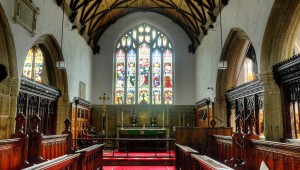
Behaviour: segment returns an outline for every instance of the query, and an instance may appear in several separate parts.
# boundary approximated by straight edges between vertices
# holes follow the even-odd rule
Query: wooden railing
[[[192,154],[191,155],[191,170],[224,170],[233,170],[233,169],[211,158],[204,155]]]
[[[211,152],[212,152],[210,156],[214,158],[218,161],[220,162],[224,162],[226,160],[230,160],[232,157],[232,137],[230,136],[226,136],[214,135],[212,136],[213,140],[213,147]]]
[[[113,151],[113,155],[111,156],[114,156],[114,151],[117,149],[121,150],[126,152],[128,157],[128,152],[137,150],[136,149],[137,143],[142,142],[147,145],[144,147],[138,146],[139,148],[137,149],[143,149],[143,151],[150,151],[154,152],[155,156],[157,152],[162,151],[167,151],[169,152],[169,156],[171,156],[171,150],[174,150],[174,143],[175,139],[171,138],[79,138],[77,139],[73,139],[74,142],[79,149],[82,149],[89,146],[96,144],[100,144],[105,143],[108,148],[109,149]]]
[[[178,144],[175,144],[176,165],[176,169],[187,170],[191,170],[191,154],[198,154],[199,152],[187,146],[182,145]]]
[[[5,140],[0,140],[0,169],[3,170],[17,170],[21,169],[22,165],[22,143],[20,139],[7,139]]]
[[[199,152],[187,146],[176,144],[176,169],[185,170],[215,170],[219,169],[228,170],[232,170],[231,168],[207,156],[197,154]]]
[[[38,128],[40,119],[38,115],[31,117],[31,123],[32,127],[28,136],[22,131],[26,117],[21,113],[19,113],[16,118],[16,132],[10,137],[14,139],[0,140],[0,170],[18,170],[23,168],[32,169],[75,169],[83,170],[102,169],[103,149],[103,145],[95,145],[79,151],[76,154],[72,148],[72,133],[70,130],[70,121],[68,118],[65,122],[66,128],[62,135],[57,135],[45,136],[38,131]]]
[[[42,148],[41,155],[43,159],[47,159],[50,160],[67,154],[66,144],[68,135],[66,134],[61,134],[63,135],[58,135],[42,136]]]
[[[94,170],[99,169],[101,170],[103,165],[103,152],[104,144],[97,144],[95,145],[94,145],[84,149],[76,151],[76,153],[79,153],[80,155],[80,160],[78,163],[78,168],[82,170]]]
[[[23,170],[59,170],[63,169],[74,170],[80,169],[77,167],[79,156],[80,158],[80,154],[73,154],[69,155],[66,155],[50,160],[43,163],[38,164],[27,168]]]

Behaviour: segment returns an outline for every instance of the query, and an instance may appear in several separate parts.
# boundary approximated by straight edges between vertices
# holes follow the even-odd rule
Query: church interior
[[[215,169],[278,170],[300,170],[300,0],[120,0],[0,0],[0,169],[6,170],[33,169],[70,169],[105,170],[150,169],[211,170]]]

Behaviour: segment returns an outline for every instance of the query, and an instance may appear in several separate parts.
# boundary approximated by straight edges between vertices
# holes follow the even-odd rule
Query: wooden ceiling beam
[[[189,0],[185,0],[189,6],[190,6],[195,10],[197,14],[200,18],[202,26],[203,25],[205,25],[207,20],[205,20],[207,19],[203,17],[203,15],[195,5],[194,3]]]
[[[181,0],[180,4],[180,8],[179,6],[178,9],[182,9],[183,5],[183,0]],[[178,10],[175,15],[175,22],[177,20],[178,14]]]

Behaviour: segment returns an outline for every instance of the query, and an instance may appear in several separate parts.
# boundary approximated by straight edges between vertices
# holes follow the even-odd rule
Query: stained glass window
[[[116,43],[115,54],[115,96],[115,104],[134,104],[138,103],[159,104],[174,104],[173,92],[174,90],[173,83],[174,80],[173,75],[173,63],[174,61],[172,45],[170,40],[166,34],[149,24],[143,23],[129,30],[118,39],[120,40]]]
[[[34,80],[38,82],[41,82],[42,80],[41,76],[42,74],[44,58],[43,54],[41,50],[37,44],[36,46],[32,47],[27,54],[24,64],[23,71],[23,76]]]

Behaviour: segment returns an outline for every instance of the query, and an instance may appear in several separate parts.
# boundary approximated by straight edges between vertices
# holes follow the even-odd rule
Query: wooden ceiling
[[[229,0],[55,0],[60,7],[63,3],[65,11],[73,25],[73,29],[77,28],[80,34],[84,37],[95,53],[99,53],[100,48],[97,44],[97,42],[108,27],[113,24],[119,19],[129,14],[140,11],[145,11],[154,12],[167,17],[174,21],[177,24],[187,33],[191,41],[191,45],[189,45],[189,51],[193,53],[200,43],[202,39],[207,33],[208,29],[212,28],[212,23],[214,23],[222,8],[227,5]]]

